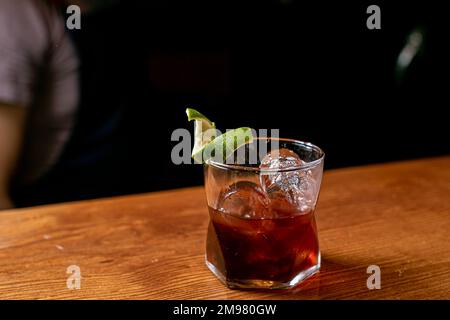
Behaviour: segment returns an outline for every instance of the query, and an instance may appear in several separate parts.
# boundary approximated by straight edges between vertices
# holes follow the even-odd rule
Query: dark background
[[[194,106],[216,122],[221,129],[248,126],[255,128],[280,128],[280,136],[310,141],[322,147],[326,153],[326,168],[331,168],[430,156],[450,153],[450,147],[446,111],[449,105],[448,90],[449,52],[447,48],[449,26],[439,16],[444,10],[437,2],[423,1],[414,3],[403,1],[377,2],[333,1],[278,1],[245,3],[241,1],[217,5],[198,3],[190,6],[150,5],[139,5],[142,18],[138,19],[136,41],[146,42],[149,55],[149,101],[139,106],[140,125],[134,126],[139,137],[133,151],[142,155],[136,176],[140,177],[142,186],[154,189],[169,188],[202,183],[201,168],[190,166],[173,166],[170,161],[170,151],[175,143],[170,143],[170,136],[174,128],[183,127],[192,129],[192,123],[187,123],[184,112],[185,106]],[[396,77],[395,69],[398,55],[406,43],[408,35],[417,27],[424,31],[423,46],[401,80]],[[366,7],[371,4],[378,4],[381,9],[382,30],[367,30],[366,25]],[[154,156],[155,145],[161,152],[159,157]],[[147,168],[143,175],[141,168]]]
[[[176,142],[171,142],[171,133],[178,128],[193,130],[193,124],[186,121],[185,107],[194,107],[212,119],[221,130],[243,126],[280,129],[280,136],[309,141],[321,147],[326,152],[325,169],[448,154],[450,150],[447,110],[449,103],[449,72],[448,30],[441,2],[375,1],[214,1],[186,1],[183,5],[176,1],[124,1],[97,13],[82,16],[82,29],[70,32],[78,46],[82,64],[82,106],[76,133],[85,136],[89,148],[96,150],[106,147],[107,155],[88,168],[72,170],[71,177],[78,177],[79,182],[69,183],[70,179],[62,174],[52,188],[50,202],[141,192],[196,185],[203,183],[202,167],[198,165],[173,165],[169,156]],[[396,73],[396,61],[410,34],[413,30],[421,30],[424,40],[417,55],[401,78]],[[367,6],[377,4],[381,9],[381,30],[367,30]],[[103,134],[90,139],[89,129],[106,127]],[[65,190],[69,185],[73,188],[71,195],[57,196],[57,192],[68,194]],[[69,147],[65,157],[72,157]]]

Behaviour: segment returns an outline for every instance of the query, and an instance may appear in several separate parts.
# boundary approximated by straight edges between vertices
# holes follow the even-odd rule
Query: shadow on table
[[[261,296],[267,298],[267,293],[273,294],[270,298],[275,299],[279,298],[296,300],[299,299],[311,300],[318,299],[338,299],[354,298],[358,290],[367,290],[366,285],[367,276],[366,269],[363,264],[353,259],[342,259],[342,258],[325,255],[322,258],[320,271],[304,281],[294,288],[290,290],[248,290],[256,294],[261,293]]]

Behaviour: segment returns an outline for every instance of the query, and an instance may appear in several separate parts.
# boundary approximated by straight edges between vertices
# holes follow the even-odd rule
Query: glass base
[[[300,283],[306,279],[319,271],[321,264],[321,256],[319,251],[317,264],[313,266],[306,270],[302,271],[298,274],[291,280],[287,282],[281,282],[269,280],[253,279],[228,279],[211,263],[205,258],[206,264],[210,271],[224,284],[231,289],[290,289],[296,287]]]

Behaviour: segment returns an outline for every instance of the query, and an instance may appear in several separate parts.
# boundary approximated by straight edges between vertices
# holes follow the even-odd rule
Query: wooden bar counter
[[[204,189],[200,187],[105,199],[53,205],[0,212],[0,299],[450,299],[450,157],[434,158],[348,168],[326,171],[316,212],[322,256],[322,270],[292,291],[247,291],[231,290],[222,285],[205,266],[204,255],[208,217]],[[367,285],[369,265],[378,265],[381,271],[381,289],[368,290]],[[68,289],[67,280],[71,275],[67,273],[67,267],[78,266],[81,274],[80,289]]]

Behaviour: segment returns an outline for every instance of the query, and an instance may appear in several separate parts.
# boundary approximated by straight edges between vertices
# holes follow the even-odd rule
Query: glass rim
[[[280,169],[274,168],[266,168],[262,169],[259,167],[253,167],[249,165],[232,164],[228,164],[211,160],[212,159],[205,160],[205,164],[214,167],[222,169],[241,171],[245,171],[259,173],[267,174],[281,172],[285,172],[301,170],[310,169],[315,167],[322,163],[325,156],[324,151],[319,147],[309,142],[299,140],[284,138],[258,137],[253,140],[276,140],[289,143],[296,144],[303,146],[318,152],[319,156],[317,159],[310,162],[305,162],[300,165],[292,166]]]

